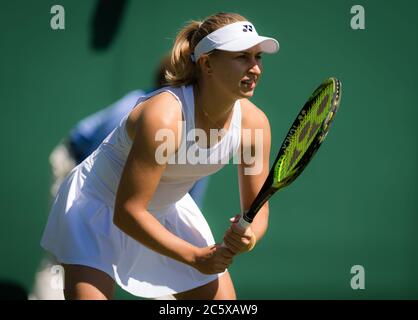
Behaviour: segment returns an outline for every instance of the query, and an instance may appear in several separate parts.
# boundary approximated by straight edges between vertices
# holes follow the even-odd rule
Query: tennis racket
[[[331,77],[323,82],[313,93],[300,111],[283,141],[277,156],[265,182],[249,209],[243,213],[238,222],[238,225],[245,230],[249,226],[260,209],[265,203],[273,195],[279,190],[289,185],[299,176],[309,163],[326,137],[338,109],[341,97],[341,82],[337,79]]]

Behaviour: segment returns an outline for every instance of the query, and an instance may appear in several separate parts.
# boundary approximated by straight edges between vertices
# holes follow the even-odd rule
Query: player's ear
[[[200,67],[203,74],[205,74],[210,75],[213,71],[212,65],[211,62],[209,55],[202,55],[199,60]]]

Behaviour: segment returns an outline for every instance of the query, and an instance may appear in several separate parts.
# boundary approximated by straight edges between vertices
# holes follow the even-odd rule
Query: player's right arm
[[[228,250],[215,246],[199,248],[183,240],[166,229],[147,209],[148,205],[156,189],[167,164],[156,158],[156,152],[162,142],[155,139],[158,130],[163,128],[173,132],[176,144],[174,148],[166,154],[165,160],[179,148],[182,128],[177,125],[182,119],[181,109],[176,99],[169,93],[162,93],[151,98],[132,111],[127,122],[127,131],[133,142],[119,184],[115,203],[114,224],[127,234],[147,247],[159,253],[194,267],[203,273],[216,273],[224,271],[233,260]]]

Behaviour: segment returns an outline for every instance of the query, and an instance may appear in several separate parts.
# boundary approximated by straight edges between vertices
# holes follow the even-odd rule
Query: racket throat
[[[254,218],[257,213],[261,208],[270,198],[278,189],[279,188],[269,188],[263,192],[260,192],[257,196],[249,210],[248,210],[243,214],[242,219],[251,224]]]

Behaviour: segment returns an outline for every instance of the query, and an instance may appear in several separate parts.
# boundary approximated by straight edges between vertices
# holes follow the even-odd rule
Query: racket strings
[[[278,166],[277,175],[279,181],[292,174],[297,164],[304,155],[306,151],[309,147],[321,126],[322,123],[328,114],[331,105],[331,101],[330,97],[332,96],[333,87],[332,82],[324,87],[318,93],[316,96],[313,95],[308,103],[311,102],[310,106],[305,114],[300,115],[299,119],[300,121],[294,133],[290,139],[290,141]]]

